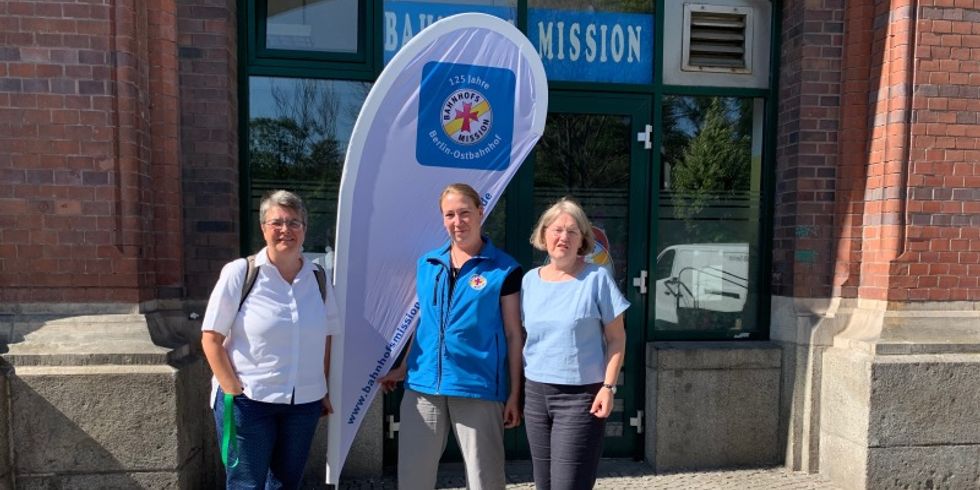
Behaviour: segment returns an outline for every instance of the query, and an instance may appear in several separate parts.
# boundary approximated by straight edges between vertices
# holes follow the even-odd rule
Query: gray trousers
[[[601,453],[606,420],[591,415],[590,410],[596,395],[601,387],[601,383],[580,386],[539,383],[528,379],[525,383],[525,424],[532,460],[534,481],[538,490],[591,489],[594,485]]]
[[[505,489],[503,404],[498,402],[466,398],[429,395],[406,389],[400,407],[398,455],[398,487],[404,490],[430,490],[434,488],[437,480],[438,464],[448,440],[448,432],[451,426],[461,450],[466,470],[467,488],[495,490]]]

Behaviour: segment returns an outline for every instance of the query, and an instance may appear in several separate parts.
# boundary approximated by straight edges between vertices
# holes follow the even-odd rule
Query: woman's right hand
[[[224,393],[236,396],[243,394],[243,386],[228,357],[228,355],[224,347],[225,336],[215,331],[204,331],[201,338],[202,348],[209,365],[220,387]]]
[[[244,390],[240,383],[235,386],[231,386],[227,387],[225,386],[221,386],[222,391],[227,394],[234,396],[238,396],[243,394]]]
[[[384,393],[389,393],[394,390],[397,384],[405,379],[407,370],[407,364],[403,362],[402,364],[394,368],[384,376],[378,379],[378,381]]]

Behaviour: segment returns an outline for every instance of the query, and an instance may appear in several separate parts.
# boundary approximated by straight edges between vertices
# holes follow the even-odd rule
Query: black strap
[[[317,281],[318,285],[321,295],[321,297],[325,304],[327,295],[326,288],[326,278],[325,271],[320,264],[314,263],[315,268],[313,272]]]
[[[255,264],[255,255],[251,255],[245,258],[247,263],[245,280],[242,285],[242,291],[238,308],[239,312],[245,300],[253,288],[257,278],[258,273],[258,269]],[[324,304],[326,301],[326,277],[325,270],[318,264],[314,262],[315,268],[313,272],[317,282]]]
[[[258,270],[255,264],[255,255],[251,255],[246,258],[247,264],[245,279],[243,283],[238,310],[240,311],[243,304],[248,295],[251,291],[257,278]]]

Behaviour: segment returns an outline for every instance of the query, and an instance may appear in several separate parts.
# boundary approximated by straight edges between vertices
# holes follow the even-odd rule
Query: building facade
[[[485,224],[490,235],[528,268],[542,261],[526,241],[538,213],[562,195],[577,197],[601,232],[596,260],[608,266],[633,305],[627,316],[628,352],[605,445],[605,456],[645,458],[656,471],[772,464],[826,475],[844,488],[918,487],[975,488],[980,484],[980,115],[980,1],[744,0],[583,2],[578,0],[471,0],[456,2],[376,0],[48,0],[0,2],[0,413],[0,486],[211,487],[221,477],[206,400],[208,374],[197,347],[200,316],[221,266],[258,248],[257,199],[272,188],[297,190],[312,208],[306,247],[310,259],[331,263],[337,194],[346,144],[361,104],[387,61],[420,29],[453,12],[478,11],[510,20],[537,46],[549,76],[550,106],[545,134]],[[394,464],[398,395],[374,403],[344,474],[370,476]],[[323,477],[323,427],[308,472],[310,482]],[[508,456],[528,457],[522,430],[508,432]]]

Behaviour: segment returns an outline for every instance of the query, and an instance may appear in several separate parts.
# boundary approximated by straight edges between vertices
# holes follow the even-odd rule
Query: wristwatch
[[[602,386],[604,388],[609,389],[612,393],[614,396],[617,392],[617,388],[614,384],[603,383]]]

